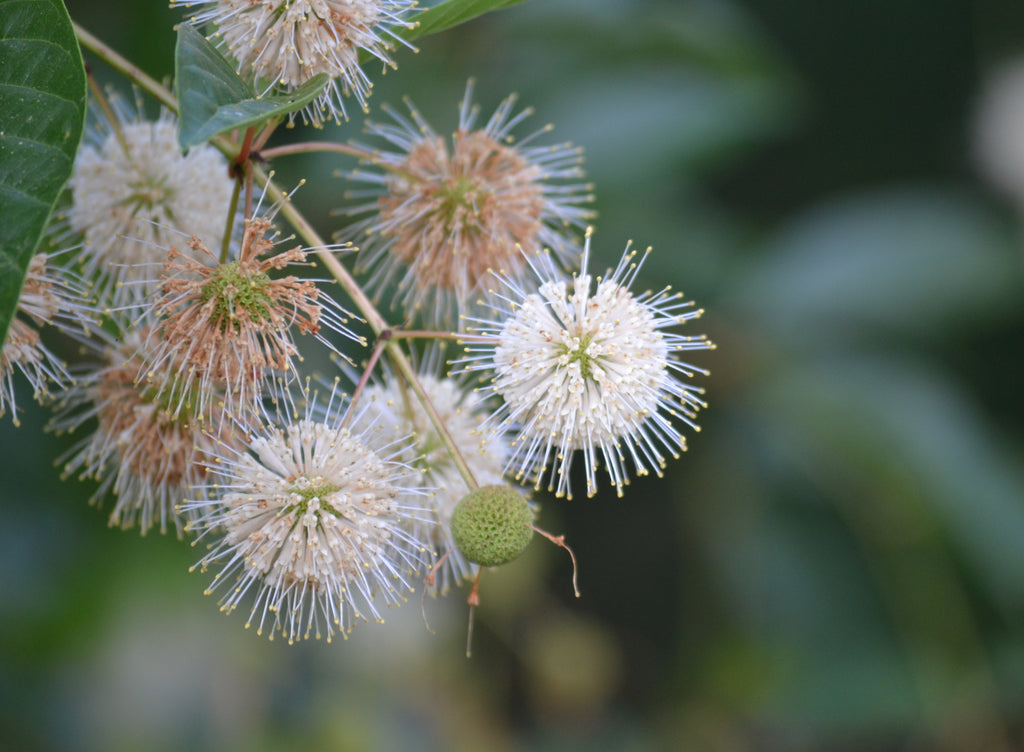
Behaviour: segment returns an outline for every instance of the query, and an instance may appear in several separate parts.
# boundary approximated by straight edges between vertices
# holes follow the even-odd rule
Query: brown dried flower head
[[[270,220],[257,217],[246,221],[239,254],[232,260],[220,263],[195,236],[190,243],[192,255],[209,257],[211,263],[203,263],[171,247],[155,309],[160,320],[153,367],[144,376],[162,392],[172,391],[183,405],[187,400],[198,399],[198,405],[188,405],[206,415],[210,394],[222,387],[230,409],[245,408],[258,402],[267,383],[275,378],[289,379],[294,375],[293,360],[299,356],[293,332],[319,336],[322,323],[355,338],[345,327],[347,313],[321,292],[314,281],[293,276],[274,278],[270,275],[289,265],[306,263],[307,251],[297,247],[268,257],[275,244]],[[180,363],[180,369],[166,369],[168,362]]]
[[[59,432],[75,430],[95,416],[98,428],[71,450],[64,463],[64,476],[74,473],[101,482],[90,502],[99,505],[111,491],[117,498],[109,518],[110,525],[126,529],[138,526],[143,535],[157,524],[162,534],[172,525],[180,538],[191,514],[182,515],[176,508],[188,492],[195,496],[207,473],[203,460],[221,444],[236,445],[242,440],[241,429],[224,414],[222,399],[210,400],[208,418],[181,409],[179,395],[172,391],[162,392],[138,379],[140,372],[149,371],[152,345],[157,339],[151,324],[125,333],[121,342],[110,341],[103,350],[101,366],[82,377],[63,399],[63,410],[51,426]],[[174,372],[178,364],[169,362],[165,367]]]
[[[408,102],[412,121],[389,111],[396,124],[368,124],[368,132],[388,140],[398,151],[367,149],[368,161],[384,170],[383,174],[363,171],[353,172],[352,179],[379,184],[381,190],[369,192],[374,201],[350,209],[350,214],[375,213],[352,227],[363,247],[362,268],[375,270],[369,285],[379,293],[389,282],[398,282],[404,305],[419,312],[431,323],[447,324],[482,292],[490,269],[500,269],[516,276],[525,264],[521,248],[529,254],[549,246],[558,258],[566,259],[577,247],[571,228],[580,227],[592,213],[580,207],[591,200],[589,185],[576,182],[583,176],[581,150],[570,145],[527,146],[535,136],[551,129],[550,125],[516,143],[510,131],[533,111],[529,109],[513,114],[515,96],[507,97],[482,129],[474,126],[480,109],[470,104],[472,81],[461,104],[459,124],[449,145]]]

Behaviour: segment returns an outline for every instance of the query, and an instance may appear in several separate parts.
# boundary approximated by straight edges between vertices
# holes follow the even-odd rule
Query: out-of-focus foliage
[[[441,2],[424,4],[424,12],[419,15],[414,24],[410,24],[407,30],[400,35],[405,39],[410,40],[442,31],[448,28],[468,21],[480,15],[517,4],[525,0],[445,0]]]
[[[415,601],[341,644],[268,645],[200,595],[207,582],[186,570],[198,554],[173,540],[125,535],[83,504],[90,489],[61,484],[39,458],[59,453],[58,441],[41,433],[42,413],[26,415],[19,430],[0,423],[0,558],[7,583],[1,604],[0,723],[14,748],[59,750],[364,749],[1010,750],[1024,743],[1024,402],[1021,398],[1024,246],[1017,215],[980,182],[968,161],[971,110],[986,66],[1024,46],[1024,14],[1016,0],[886,3],[747,0],[534,0],[425,39],[376,85],[371,109],[409,95],[440,132],[455,125],[457,102],[471,74],[484,112],[514,90],[559,137],[584,146],[598,201],[594,247],[599,260],[614,262],[628,238],[655,248],[640,278],[653,288],[671,281],[708,310],[700,325],[720,346],[698,361],[711,369],[702,431],[662,480],[637,479],[621,501],[610,495],[568,503],[540,497],[542,527],[566,534],[579,559],[582,600],[573,599],[565,553],[540,543],[482,581],[472,660],[462,658],[466,610],[461,595],[424,602],[430,633]],[[111,25],[111,5],[81,1],[71,9],[77,19],[158,77],[171,74],[175,14],[148,3],[126,3]],[[274,164],[284,183],[309,180],[295,199],[327,234],[337,228],[345,183],[330,176],[353,165],[340,157]],[[309,136],[349,139],[361,132],[356,120]]]

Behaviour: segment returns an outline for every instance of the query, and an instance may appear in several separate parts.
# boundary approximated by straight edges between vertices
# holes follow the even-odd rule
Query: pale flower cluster
[[[184,496],[205,483],[206,471],[200,460],[220,443],[237,443],[240,438],[224,418],[223,398],[215,391],[209,423],[192,412],[172,411],[163,395],[140,380],[139,375],[154,361],[150,346],[153,325],[134,321],[135,328],[125,328],[117,338],[100,339],[97,365],[83,373],[63,395],[60,410],[51,427],[58,432],[75,432],[94,419],[97,428],[82,439],[63,458],[63,475],[95,480],[99,484],[90,501],[99,506],[109,494],[115,497],[108,524],[126,529],[137,527],[143,534],[156,525],[162,534],[172,527],[180,537],[188,520],[175,509]]]
[[[52,398],[51,389],[64,387],[71,383],[71,378],[63,361],[43,342],[41,329],[52,327],[74,333],[87,330],[92,324],[92,311],[87,302],[85,285],[79,277],[58,263],[55,257],[39,253],[31,259],[20,295],[0,351],[0,418],[10,411],[15,425],[20,424],[14,375],[19,374],[27,380],[37,401],[44,402]]]
[[[676,457],[686,448],[685,438],[672,422],[673,417],[697,430],[696,413],[703,407],[702,390],[683,379],[705,371],[675,359],[678,352],[713,348],[704,335],[688,336],[664,330],[684,324],[704,312],[669,289],[635,295],[629,288],[643,263],[628,246],[616,269],[595,281],[589,272],[590,235],[588,231],[580,272],[567,279],[558,273],[545,254],[531,261],[539,287],[523,286],[503,277],[504,294],[495,296],[494,317],[475,319],[466,356],[461,362],[465,370],[491,374],[486,390],[500,396],[502,403],[489,419],[489,426],[515,433],[508,467],[517,479],[532,483],[539,490],[548,476],[547,488],[558,496],[572,497],[570,471],[575,453],[582,452],[588,497],[597,493],[597,470],[603,464],[610,481],[621,497],[629,478],[629,466],[640,476],[652,470],[660,476],[665,463],[664,450]]]
[[[313,409],[297,420],[284,417],[255,428],[245,449],[214,453],[209,466],[218,474],[218,499],[187,501],[182,507],[199,517],[192,527],[202,537],[211,532],[221,535],[200,562],[199,568],[218,567],[210,592],[225,588],[221,607],[230,613],[254,591],[247,627],[254,622],[258,632],[281,633],[290,641],[311,637],[331,639],[337,631],[346,636],[355,620],[383,621],[377,598],[387,606],[400,605],[416,588],[415,574],[423,570],[433,554],[424,532],[429,516],[415,469],[396,460],[402,445],[384,446],[375,450],[365,435],[352,434],[344,425],[342,410],[329,408],[324,418],[315,418]]]
[[[240,75],[253,80],[264,94],[276,90],[290,93],[321,73],[328,77],[327,87],[303,113],[315,126],[326,120],[338,121],[346,117],[344,97],[353,96],[364,111],[373,83],[359,65],[360,54],[365,53],[386,66],[394,66],[389,53],[400,40],[397,31],[409,25],[405,19],[415,7],[415,0],[172,0],[171,6],[202,7],[189,19],[196,25],[212,24],[215,39],[221,40],[228,53],[236,62]]]
[[[449,146],[409,101],[409,118],[388,108],[391,123],[367,123],[367,132],[393,150],[360,144],[375,170],[356,169],[350,179],[373,186],[356,194],[364,200],[345,211],[352,216],[370,214],[340,234],[361,246],[360,269],[373,272],[367,285],[380,296],[393,284],[397,285],[397,301],[429,322],[449,327],[474,306],[476,298],[485,292],[493,268],[517,276],[525,267],[524,256],[547,248],[565,263],[579,250],[573,231],[580,230],[593,213],[582,206],[592,201],[591,185],[583,182],[582,151],[568,143],[548,145],[533,142],[552,128],[548,125],[516,141],[513,131],[534,112],[530,108],[515,112],[516,96],[507,96],[483,125],[478,125],[479,107],[472,103],[473,84],[471,80],[460,105],[458,124]]]
[[[83,274],[105,288],[116,301],[150,294],[144,283],[158,274],[169,246],[187,247],[182,241],[194,235],[210,247],[219,247],[228,224],[232,184],[225,158],[210,145],[199,145],[183,155],[177,143],[177,118],[164,109],[155,121],[146,121],[138,113],[141,103],[129,108],[118,97],[112,97],[113,122],[100,112],[97,124],[80,150],[69,186],[72,200],[67,213],[68,225],[84,240]]]
[[[393,374],[366,389],[364,398],[368,404],[359,422],[370,430],[393,441],[411,435],[414,439],[407,452],[409,462],[421,470],[424,485],[430,490],[427,501],[430,517],[435,524],[430,528],[430,541],[437,552],[450,552],[436,575],[436,590],[444,594],[451,587],[474,577],[478,568],[466,559],[455,545],[451,530],[451,520],[456,505],[471,489],[460,473],[442,438],[422,405]],[[496,430],[484,428],[488,407],[463,383],[455,379],[436,375],[437,366],[427,365],[420,370],[420,382],[452,440],[471,468],[475,482],[482,486],[502,483],[509,439]]]
[[[656,292],[635,290],[645,256],[628,245],[618,264],[601,276],[591,271],[591,186],[585,181],[580,150],[568,143],[543,144],[549,125],[519,137],[515,131],[532,113],[507,96],[483,122],[469,83],[450,140],[437,133],[414,106],[365,127],[373,143],[351,142],[337,149],[360,159],[350,179],[370,187],[354,192],[337,214],[352,219],[336,235],[361,245],[355,280],[343,265],[351,244],[325,245],[283,194],[254,180],[255,163],[283,156],[266,147],[276,125],[248,131],[231,162],[207,144],[179,149],[176,118],[166,111],[147,121],[141,101],[131,107],[95,91],[97,124],[77,157],[66,204],[50,237],[71,243],[73,253],[34,257],[0,356],[0,410],[18,418],[15,376],[22,373],[41,402],[56,391],[52,430],[78,436],[61,460],[63,473],[95,484],[90,502],[107,508],[111,526],[176,533],[206,547],[198,562],[225,612],[248,611],[246,627],[290,641],[344,635],[359,621],[377,621],[420,589],[437,596],[471,581],[474,605],[482,568],[512,561],[539,531],[560,546],[565,542],[534,527],[538,502],[524,486],[572,499],[574,485],[593,497],[605,481],[621,496],[632,477],[662,472],[669,457],[679,457],[705,403],[697,378],[708,371],[681,359],[682,354],[714,348],[707,336],[682,331],[704,312],[668,286]],[[343,117],[345,95],[365,106],[371,85],[358,60],[368,54],[387,65],[414,6],[412,0],[200,0],[190,22],[208,27],[212,39],[263,92],[293,92],[320,73],[330,84],[303,115],[316,125]],[[308,353],[333,356],[355,385],[350,396],[305,372]],[[81,362],[69,368],[43,344],[40,328],[73,333]],[[400,312],[402,325],[390,328],[359,285]],[[334,299],[342,287],[366,321]],[[454,358],[437,343],[420,349],[422,339],[456,342]],[[312,248],[286,234],[282,213]],[[492,539],[512,551],[491,556]]]

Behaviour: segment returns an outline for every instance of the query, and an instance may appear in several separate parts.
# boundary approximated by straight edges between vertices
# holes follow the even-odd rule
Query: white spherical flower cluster
[[[111,109],[117,122],[110,122],[105,115],[79,152],[69,185],[72,202],[66,214],[70,228],[83,236],[85,243],[80,255],[85,275],[100,279],[101,290],[112,292],[117,300],[147,296],[153,290],[144,283],[164,261],[167,247],[193,235],[212,247],[219,247],[226,229],[233,185],[225,158],[211,146],[205,144],[193,147],[183,156],[176,137],[177,122],[174,115],[164,110],[156,121],[146,121],[115,97]]]
[[[211,488],[211,499],[197,499],[182,505],[199,516],[192,528],[202,537],[220,535],[198,566],[220,568],[208,592],[228,588],[220,603],[225,612],[232,611],[254,592],[254,600],[246,627],[255,621],[258,632],[280,633],[289,641],[348,633],[354,621],[369,617],[382,622],[377,598],[387,606],[400,605],[413,590],[414,575],[424,570],[432,557],[432,547],[422,534],[430,513],[420,501],[423,492],[411,484],[418,478],[415,469],[376,452],[364,438],[345,429],[339,411],[328,408],[325,418],[316,418],[308,408],[304,417],[281,425],[268,425],[251,436],[247,450],[226,449],[211,466],[221,479]]]
[[[320,96],[302,112],[315,126],[327,119],[338,122],[345,117],[344,96],[352,94],[365,111],[372,84],[359,65],[360,52],[364,52],[386,65],[394,67],[389,55],[398,37],[393,29],[409,25],[401,19],[415,7],[415,0],[172,0],[172,6],[206,6],[189,19],[196,24],[213,23],[216,27],[216,36],[223,39],[229,53],[237,62],[240,75],[255,78],[257,86],[289,92],[299,87],[320,73],[326,73],[330,80]]]
[[[682,380],[707,371],[675,359],[679,351],[708,349],[714,346],[704,335],[686,336],[664,331],[703,314],[667,288],[657,293],[632,294],[629,289],[642,263],[628,246],[616,269],[595,282],[587,271],[590,239],[588,231],[581,272],[568,281],[559,275],[545,254],[530,262],[542,283],[534,293],[502,277],[509,292],[497,298],[494,321],[478,319],[467,340],[468,357],[462,362],[464,369],[494,374],[487,389],[504,400],[488,424],[517,432],[508,466],[517,479],[530,481],[539,489],[547,473],[549,490],[571,499],[570,468],[576,451],[583,453],[588,497],[596,494],[598,466],[602,460],[611,482],[620,495],[628,479],[628,464],[641,476],[652,470],[660,475],[665,463],[662,447],[675,456],[686,448],[685,439],[671,419],[675,417],[696,430],[695,417],[702,406],[702,389]]]
[[[470,491],[426,410],[404,382],[396,377],[388,377],[381,383],[369,386],[362,397],[368,404],[358,423],[375,432],[394,437],[411,435],[415,438],[409,452],[409,463],[421,470],[424,484],[431,489],[427,502],[436,525],[430,529],[431,540],[439,556],[448,555],[437,573],[434,592],[445,593],[453,586],[476,575],[476,567],[467,560],[455,545],[451,529],[452,514],[459,501]],[[482,429],[488,410],[456,379],[439,377],[428,372],[418,375],[421,384],[453,442],[466,462],[478,485],[500,484],[507,451],[507,439],[494,430]]]
[[[1024,212],[1024,58],[1019,58],[1003,65],[988,76],[982,88],[981,96],[977,104],[975,119],[974,152],[979,169],[993,184],[1015,202],[1020,209]]]

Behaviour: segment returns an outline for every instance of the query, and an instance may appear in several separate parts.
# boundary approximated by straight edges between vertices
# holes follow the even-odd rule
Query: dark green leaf
[[[179,26],[175,60],[176,84],[179,106],[179,143],[183,149],[206,141],[214,136],[231,130],[260,125],[273,118],[298,111],[314,100],[328,82],[327,74],[319,74],[291,93],[280,95],[260,97],[249,83],[240,78],[231,65],[212,44],[190,25],[184,23]]]
[[[485,13],[519,4],[525,0],[447,0],[415,17],[418,25],[402,34],[403,38],[411,40],[439,32],[465,22]]]
[[[0,0],[0,343],[4,340],[14,313],[29,263],[57,198],[70,175],[82,132],[86,102],[86,83],[81,54],[68,14],[60,0]]]

